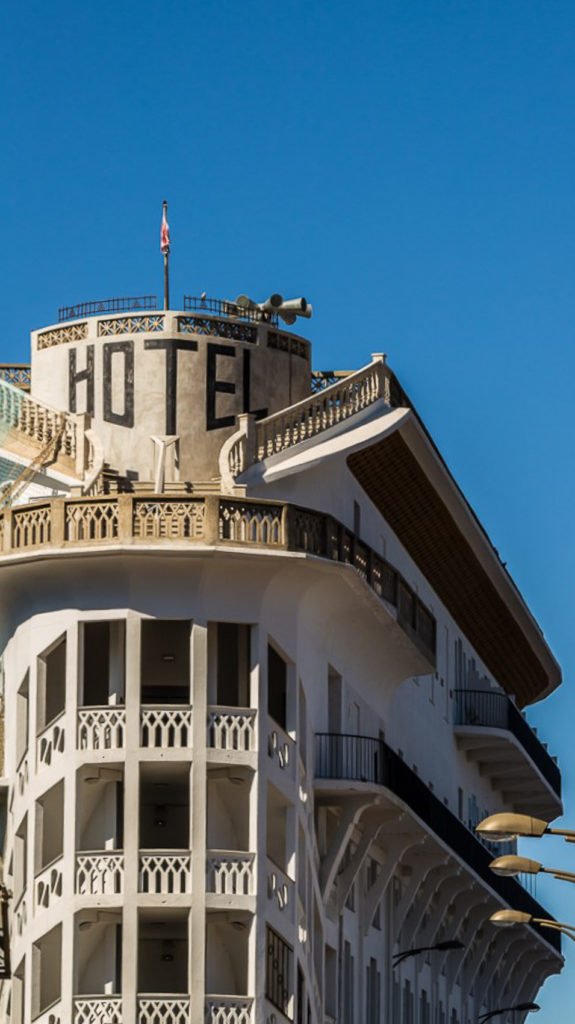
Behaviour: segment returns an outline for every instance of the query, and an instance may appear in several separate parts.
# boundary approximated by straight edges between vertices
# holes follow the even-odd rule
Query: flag
[[[163,210],[163,214],[161,226],[161,242],[160,246],[161,252],[166,254],[170,252],[170,240],[169,225],[167,219],[167,203],[164,202]]]

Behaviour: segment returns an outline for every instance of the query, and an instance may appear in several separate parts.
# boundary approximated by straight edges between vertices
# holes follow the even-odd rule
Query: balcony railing
[[[152,994],[138,996],[138,1013],[137,1020],[138,1024],[190,1024],[191,1019],[190,1008],[190,996],[171,994],[161,995]]]
[[[191,892],[191,855],[189,851],[175,850],[148,850],[140,852],[139,861],[139,880],[138,887],[140,892],[149,894],[182,895]]]
[[[63,885],[63,871],[64,863],[63,858],[59,856],[36,875],[34,881],[35,904],[36,910],[42,909],[46,909],[53,904],[55,900],[60,899],[62,895]]]
[[[80,895],[118,895],[123,892],[124,870],[124,858],[123,851],[91,851],[78,853],[76,859],[75,892]]]
[[[207,731],[207,747],[219,750],[235,750],[245,752],[254,751],[256,747],[256,711],[252,709],[220,706],[213,706],[208,708]]]
[[[165,705],[148,705],[141,708],[141,746],[149,748],[185,748],[191,746],[192,707],[187,705],[165,707]]]
[[[207,995],[205,1001],[205,1015],[204,1024],[253,1024],[253,1001],[252,997],[239,996]]]
[[[384,786],[405,803],[424,824],[435,835],[461,860],[510,906],[539,918],[549,918],[548,912],[513,879],[497,876],[488,868],[492,856],[469,830],[443,803],[411,768],[383,741],[375,738],[355,735],[319,733],[316,737],[315,779],[346,780]],[[560,951],[561,941],[559,934],[546,929],[544,936],[546,941]]]
[[[175,541],[187,544],[263,548],[271,552],[287,551],[305,554],[352,567],[387,608],[393,607],[399,624],[431,664],[435,664],[436,620],[398,571],[350,530],[330,515],[286,503],[214,495],[173,498],[161,495],[120,494],[103,498],[53,499],[11,509],[0,516],[0,554],[14,554],[38,548],[64,550],[96,544],[171,544]]]
[[[255,891],[255,854],[232,851],[208,850],[206,856],[206,891],[218,895],[253,895]]]
[[[561,777],[559,768],[520,712],[506,694],[495,691],[472,689],[456,689],[455,694],[455,725],[504,729],[514,736],[556,794],[559,798],[561,794]]]
[[[74,1015],[73,1020],[74,1024],[123,1024],[122,1009],[122,997],[118,995],[107,996],[99,995],[93,996],[89,995],[74,998]]]
[[[52,720],[37,736],[37,762],[38,766],[50,766],[55,756],[64,752],[65,744],[64,713],[61,713],[58,717]]]
[[[124,708],[106,705],[80,708],[78,712],[78,723],[77,742],[79,750],[97,750],[118,749],[124,747],[126,713]]]

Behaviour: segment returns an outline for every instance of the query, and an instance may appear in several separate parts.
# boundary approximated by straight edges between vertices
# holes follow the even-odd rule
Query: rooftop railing
[[[383,740],[350,734],[318,733],[316,737],[315,777],[319,779],[358,781],[387,788],[414,812],[430,832],[434,834],[487,885],[501,897],[507,905],[538,918],[549,918],[548,913],[515,879],[496,875],[488,868],[493,856],[402,759]],[[560,953],[561,949],[560,935],[546,930],[544,938]]]
[[[101,300],[95,300],[58,308],[58,318],[59,322],[90,316],[96,316],[102,313],[112,313],[136,310],[157,310],[157,295],[152,295],[133,297],[114,297]]]
[[[559,798],[561,794],[561,775],[557,764],[511,699],[506,694],[491,690],[469,689],[455,689],[455,725],[503,729],[511,733],[521,745],[526,753]]]

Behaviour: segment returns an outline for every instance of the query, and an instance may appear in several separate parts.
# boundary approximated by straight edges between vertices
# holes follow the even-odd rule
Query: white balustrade
[[[14,909],[13,916],[15,927],[16,936],[19,938],[23,933],[28,921],[28,913],[26,892],[23,892]]]
[[[253,1001],[252,997],[208,995],[205,1001],[205,1024],[253,1024]]]
[[[273,759],[277,759],[280,769],[287,772],[292,776],[295,771],[295,741],[277,725],[273,725],[270,729],[268,737],[268,754]]]
[[[126,713],[123,707],[105,705],[80,708],[78,712],[78,733],[77,740],[78,748],[82,750],[102,750],[123,748],[125,741],[125,727]]]
[[[122,1017],[122,996],[99,996],[83,996],[74,999],[74,1024],[123,1024]]]
[[[79,895],[117,895],[123,893],[124,867],[124,857],[122,851],[90,851],[76,854],[75,892]]]
[[[41,732],[37,735],[37,756],[38,764],[48,766],[51,764],[55,756],[64,752],[65,742],[64,715],[63,713],[55,719]]]
[[[294,901],[294,882],[270,860],[268,858],[267,882],[268,898],[276,901],[280,912],[293,907]]]
[[[25,790],[29,780],[29,758],[27,753],[21,761],[17,771],[17,784],[19,796],[22,796]]]
[[[59,857],[37,874],[34,881],[35,905],[37,909],[40,908],[46,909],[56,900],[62,896],[63,874],[63,858]]]
[[[192,708],[188,705],[166,707],[149,705],[142,708],[141,715],[141,747],[184,748],[192,745],[192,736],[191,732],[192,720]]]
[[[254,895],[255,881],[255,854],[229,851],[219,851],[209,850],[206,855],[207,871],[206,887],[208,892],[220,895]]]
[[[61,1001],[58,999],[34,1018],[34,1024],[62,1024],[63,1019]]]
[[[139,861],[139,892],[154,894],[183,894],[191,892],[191,852],[160,850],[140,852]]]
[[[218,706],[208,708],[207,743],[208,747],[223,750],[252,751],[256,749],[256,711],[252,709],[244,709]]]
[[[190,1024],[190,996],[167,995],[163,996],[153,995],[139,995],[138,1000],[138,1013],[137,1020],[138,1024]]]

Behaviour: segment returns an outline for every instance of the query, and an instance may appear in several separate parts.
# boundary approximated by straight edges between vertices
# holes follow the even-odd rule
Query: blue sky
[[[173,305],[181,294],[308,296],[317,311],[309,327],[316,368],[358,368],[373,351],[385,351],[537,616],[565,670],[563,690],[531,715],[563,766],[568,823],[575,825],[575,755],[573,751],[575,640],[572,611],[574,470],[573,455],[575,352],[575,6],[566,0],[330,0],[274,0],[60,1],[5,2],[0,54],[2,70],[3,330],[1,361],[28,360],[28,330],[56,321],[58,306],[107,296],[161,292],[162,270],[158,241],[162,197],[170,200]],[[541,996],[543,1024],[572,1006],[573,957],[561,980],[549,982]],[[556,883],[543,891],[551,910],[575,922],[575,898]],[[574,849],[562,845],[554,856],[575,869]]]

